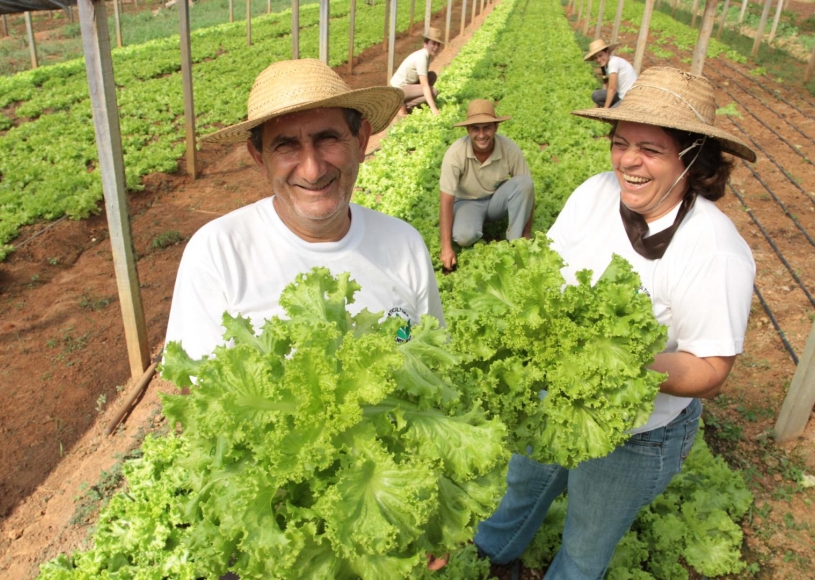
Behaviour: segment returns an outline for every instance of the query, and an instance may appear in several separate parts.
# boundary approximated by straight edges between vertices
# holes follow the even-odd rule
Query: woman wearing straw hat
[[[405,93],[404,101],[399,114],[406,115],[409,109],[427,103],[434,115],[439,114],[435,99],[438,95],[438,91],[434,86],[437,79],[437,73],[428,70],[430,61],[436,56],[443,44],[441,29],[434,27],[429,27],[424,37],[423,48],[409,55],[400,65],[390,81],[390,85],[400,89]]]
[[[742,346],[750,309],[755,266],[751,251],[731,221],[712,203],[723,196],[733,165],[725,153],[755,162],[755,154],[744,142],[715,126],[714,90],[705,78],[668,67],[645,70],[618,108],[579,110],[573,114],[611,123],[611,160],[613,171],[591,177],[571,195],[548,234],[567,265],[563,271],[568,283],[575,283],[578,270],[591,269],[596,280],[616,253],[629,260],[641,278],[641,290],[651,296],[655,317],[669,329],[666,349],[655,357],[651,369],[666,374],[647,424],[633,430],[631,439],[603,458],[588,460],[569,471],[557,465],[545,465],[516,454],[509,463],[508,490],[495,515],[480,524],[474,541],[495,563],[506,563],[520,556],[540,526],[552,501],[568,488],[568,507],[562,545],[545,578],[577,580],[602,578],[616,546],[642,507],[650,504],[678,472],[693,443],[701,412],[700,398],[713,398],[720,390]]]
[[[611,53],[619,44],[607,44],[603,39],[595,39],[590,45],[588,53],[584,56],[584,61],[593,60],[600,65],[604,81],[603,89],[594,90],[591,97],[597,107],[609,108],[616,106],[620,102],[637,79],[637,73],[630,63],[624,59]]]
[[[269,196],[209,222],[193,235],[186,247],[179,267],[169,319],[166,342],[180,341],[189,355],[196,359],[211,353],[223,340],[222,316],[224,312],[249,318],[258,330],[265,320],[284,313],[278,299],[283,289],[299,274],[320,266],[336,274],[347,272],[362,286],[351,308],[356,312],[365,308],[405,319],[406,332],[427,313],[443,321],[441,303],[429,253],[421,236],[412,226],[395,218],[349,203],[370,134],[386,129],[402,102],[402,92],[392,87],[375,87],[353,90],[323,62],[313,59],[275,62],[259,74],[249,95],[247,120],[203,137],[202,143],[245,143],[264,180]]]

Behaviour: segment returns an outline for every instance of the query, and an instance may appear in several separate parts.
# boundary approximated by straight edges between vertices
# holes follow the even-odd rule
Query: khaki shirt
[[[480,199],[492,195],[501,184],[511,177],[522,175],[530,176],[531,173],[520,149],[511,139],[496,133],[494,150],[490,156],[483,164],[479,162],[474,153],[470,137],[466,136],[455,141],[446,152],[442,163],[440,183],[440,190],[459,199]]]
[[[415,84],[419,83],[419,76],[428,76],[428,71],[430,56],[427,49],[423,48],[407,56],[392,77],[390,81],[391,86],[399,88],[407,84]]]

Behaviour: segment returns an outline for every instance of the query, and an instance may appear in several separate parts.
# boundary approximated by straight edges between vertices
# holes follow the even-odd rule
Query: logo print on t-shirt
[[[407,312],[400,307],[394,307],[388,311],[387,316],[390,317],[399,317],[406,323],[397,329],[396,338],[397,343],[403,343],[408,342],[411,338],[411,327],[412,327],[410,318]]]

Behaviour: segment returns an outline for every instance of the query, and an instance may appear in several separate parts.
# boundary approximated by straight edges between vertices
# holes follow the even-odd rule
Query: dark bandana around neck
[[[673,224],[668,228],[648,237],[649,227],[643,216],[631,210],[620,201],[620,214],[628,237],[635,251],[647,259],[654,260],[662,258],[676,231],[684,218],[693,206],[696,198],[696,194],[691,192],[683,198],[682,202]]]

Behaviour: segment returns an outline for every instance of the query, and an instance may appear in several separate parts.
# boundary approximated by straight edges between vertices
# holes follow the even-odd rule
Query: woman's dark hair
[[[362,113],[355,109],[347,108],[343,108],[343,114],[349,129],[353,136],[358,136],[362,123]],[[255,148],[258,152],[262,152],[263,123],[250,130],[250,139]]]
[[[705,140],[703,135],[676,129],[661,127],[677,144],[677,150],[681,152],[698,140],[705,142],[700,151],[695,147],[687,151],[680,159],[686,169],[698,152],[697,158],[686,174],[689,189],[697,192],[697,194],[711,201],[716,201],[724,195],[727,183],[734,166],[733,160],[725,155],[720,142],[711,136]],[[613,139],[617,124],[614,123],[608,136]]]

